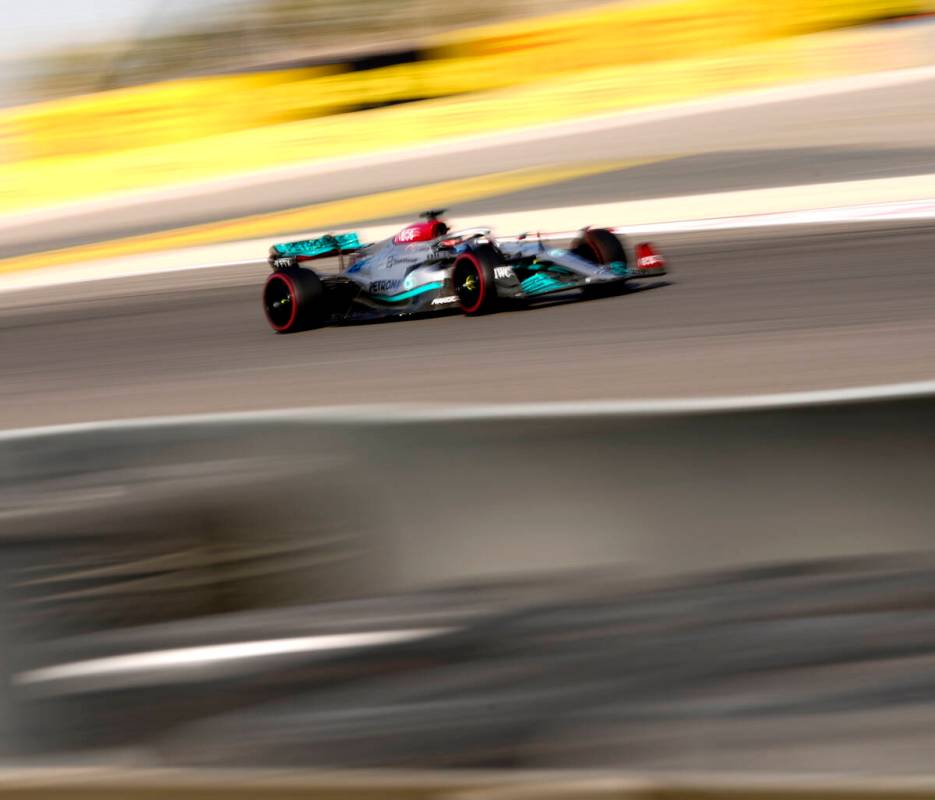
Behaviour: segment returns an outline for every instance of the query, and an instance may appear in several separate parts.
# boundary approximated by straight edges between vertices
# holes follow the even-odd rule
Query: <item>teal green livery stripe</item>
[[[527,294],[541,294],[565,288],[573,288],[542,273],[537,273],[522,281],[521,286],[522,290]]]
[[[393,295],[374,295],[374,299],[379,301],[392,303],[401,302],[429,291],[432,291],[441,288],[444,284],[441,282],[435,282],[423,285],[402,293]]]

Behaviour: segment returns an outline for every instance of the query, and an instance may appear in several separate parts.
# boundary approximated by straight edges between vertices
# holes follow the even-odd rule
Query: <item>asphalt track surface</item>
[[[263,264],[116,280],[0,296],[0,424],[2,428],[165,414],[386,402],[448,403],[558,401],[696,396],[801,390],[931,379],[935,340],[931,299],[935,293],[935,229],[930,225],[899,226],[804,227],[659,239],[673,264],[672,280],[621,296],[587,302],[560,303],[473,319],[454,315],[420,320],[336,327],[289,336],[273,335],[264,321],[258,298],[268,268]]]
[[[442,318],[329,329],[284,337],[269,332],[258,303],[266,264],[184,272],[0,294],[0,428],[151,415],[356,403],[562,401],[696,396],[804,390],[931,379],[935,352],[935,320],[931,312],[935,231],[930,224],[826,228],[812,226],[659,238],[673,265],[672,282],[623,296],[584,303],[563,303],[478,319]],[[43,223],[0,228],[0,255],[268,210],[493,172],[558,163],[648,160],[645,164],[463,204],[452,216],[701,193],[930,173],[935,169],[935,81],[926,72],[923,80],[815,96],[786,97],[763,105],[710,109],[675,119],[637,113],[593,129],[558,130],[530,141],[493,143],[466,155],[433,154],[399,164],[344,168],[322,180],[270,175],[269,184],[129,207],[104,214],[90,210],[53,226]]]

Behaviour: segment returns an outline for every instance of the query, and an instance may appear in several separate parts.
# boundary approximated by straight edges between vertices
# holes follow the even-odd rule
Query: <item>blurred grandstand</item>
[[[32,56],[26,69],[28,76],[16,102],[31,102],[158,81],[328,59],[336,55],[365,54],[387,48],[415,48],[425,37],[469,26],[600,4],[595,0],[461,0],[439,4],[428,0],[323,0],[218,0],[212,3],[199,3],[200,12],[179,3],[157,3],[142,9],[133,35],[92,43],[76,43]]]

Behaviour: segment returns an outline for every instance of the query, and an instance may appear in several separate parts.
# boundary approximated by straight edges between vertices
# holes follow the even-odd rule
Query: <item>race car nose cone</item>
[[[664,268],[666,264],[664,257],[656,251],[652,243],[638,243],[635,248],[636,264],[637,270],[659,269]]]

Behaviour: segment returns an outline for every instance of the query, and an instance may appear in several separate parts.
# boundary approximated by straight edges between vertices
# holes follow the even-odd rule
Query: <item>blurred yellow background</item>
[[[394,50],[391,42],[361,58],[333,53],[313,64],[283,65],[240,73],[179,78],[11,108],[0,115],[0,137],[7,155],[0,169],[0,208],[7,210],[40,206],[107,193],[194,181],[296,162],[417,144],[432,139],[492,131],[781,83],[924,64],[931,57],[924,42],[914,42],[912,30],[854,29],[859,24],[927,13],[932,0],[756,0],[669,0],[665,2],[615,4],[432,34],[413,47]],[[849,28],[844,38],[815,33]]]

